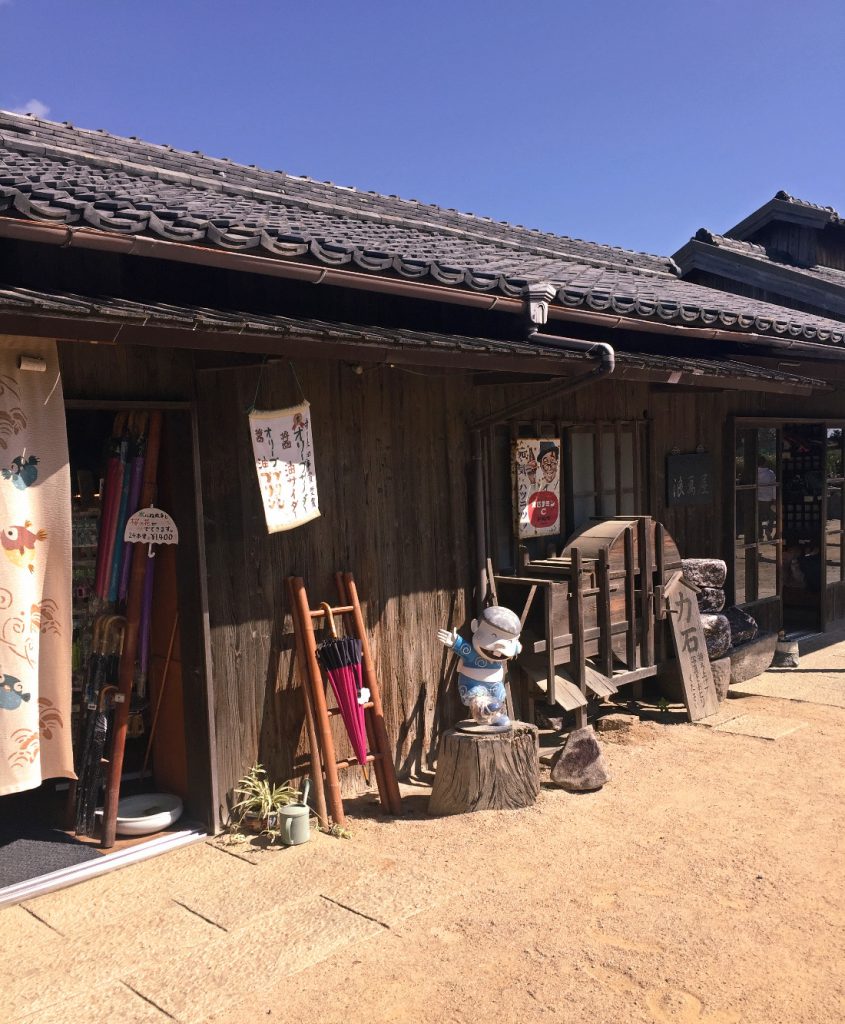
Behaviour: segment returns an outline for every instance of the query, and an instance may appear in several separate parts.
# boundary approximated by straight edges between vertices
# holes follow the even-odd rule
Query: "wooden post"
[[[584,622],[583,596],[581,588],[581,557],[580,550],[574,546],[571,551],[572,593],[572,614],[570,622],[570,629],[572,637],[573,678],[586,699],[587,693],[585,663]],[[584,728],[587,724],[587,715],[585,707],[579,707],[575,711],[576,728]]]
[[[101,846],[107,850],[115,844],[116,823],[131,697],[137,658],[141,609],[148,557],[146,545],[137,542],[134,546],[126,609],[126,627],[119,671],[118,691],[115,697],[112,740],[107,771]],[[144,474],[139,507],[148,507],[156,498],[156,479],[161,436],[162,411],[153,411],[150,416],[144,467]]]
[[[295,596],[290,576],[286,582],[290,609],[293,621],[296,650],[296,662],[299,668],[299,681],[303,694],[306,728],[311,756],[311,777],[313,781],[315,809],[321,825],[328,829],[328,818],[325,794],[321,751],[317,736],[312,698],[305,655],[300,630],[296,628]]]
[[[387,787],[384,760],[389,755],[385,752],[384,757],[375,759],[373,764],[380,801],[384,808],[391,809],[391,796]],[[374,753],[380,753],[375,732],[373,718],[374,716],[372,693],[370,702],[373,706],[365,714],[365,724],[369,748]],[[334,575],[340,603],[344,605],[351,604],[342,572],[338,572]]]
[[[635,586],[635,573],[633,553],[633,528],[629,526],[624,531],[625,598],[625,608],[627,624],[626,637],[626,657],[628,670],[632,671],[639,667],[637,640]]]
[[[385,726],[379,687],[368,642],[368,637],[362,615],[355,582],[351,573],[347,572],[342,575],[351,608],[357,636],[362,641],[363,655],[363,671],[365,684],[370,691],[370,698],[373,704],[372,713],[374,736],[377,746],[377,751],[383,754],[382,762],[388,798],[387,809],[394,814],[401,814],[401,797],[396,777],[394,764]]]
[[[607,546],[603,546],[600,550],[597,565],[597,581],[598,585],[597,604],[597,622],[599,629],[599,652],[598,659],[599,667],[605,676],[612,680],[613,674],[613,655],[611,625],[609,566],[609,550]]]
[[[302,578],[296,577],[290,580],[295,612],[303,639],[302,643],[306,673],[310,683],[316,717],[316,730],[321,750],[325,774],[325,793],[328,810],[335,824],[343,827],[345,819],[335,758],[329,754],[334,750],[324,689],[319,664],[317,660],[313,625]]]

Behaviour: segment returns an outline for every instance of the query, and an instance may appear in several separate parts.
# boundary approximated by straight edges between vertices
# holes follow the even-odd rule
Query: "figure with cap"
[[[510,726],[510,720],[505,712],[505,692],[504,681],[505,663],[523,650],[519,640],[521,624],[518,616],[511,610],[498,606],[484,608],[480,618],[471,622],[472,638],[469,642],[459,635],[457,630],[438,629],[437,639],[456,653],[461,660],[458,676],[459,693],[463,704],[468,707],[475,722],[505,729]]]

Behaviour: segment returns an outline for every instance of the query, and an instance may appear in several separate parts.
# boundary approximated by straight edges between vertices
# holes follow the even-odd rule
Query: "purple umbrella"
[[[317,649],[317,657],[325,671],[337,701],[339,711],[355,754],[363,770],[365,778],[369,784],[369,770],[367,764],[367,741],[364,709],[362,701],[362,642],[354,637],[338,637],[330,605],[322,603],[332,637],[321,642]]]

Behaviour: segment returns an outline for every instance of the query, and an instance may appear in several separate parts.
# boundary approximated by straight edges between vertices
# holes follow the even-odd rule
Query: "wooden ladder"
[[[339,707],[327,708],[326,687],[317,657],[317,646],[313,622],[326,616],[324,608],[310,608],[303,578],[290,576],[288,583],[302,684],[306,689],[306,713],[312,708],[318,749],[312,751],[312,767],[314,774],[324,777],[327,809],[334,823],[340,827],[346,822],[337,771],[359,765],[359,760],[355,755],[338,761],[329,719],[340,714]],[[373,765],[381,804],[388,813],[401,814],[401,799],[386,731],[380,694],[353,574],[339,572],[334,575],[340,604],[331,608],[332,616],[344,620],[347,635],[361,640],[363,651],[362,665],[364,686],[370,690],[370,699],[364,706],[368,745],[368,751],[365,762]]]

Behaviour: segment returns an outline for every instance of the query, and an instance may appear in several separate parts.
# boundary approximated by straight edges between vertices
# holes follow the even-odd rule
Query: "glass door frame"
[[[819,590],[819,624],[821,630],[825,630],[829,620],[828,589],[845,583],[845,521],[841,516],[837,530],[829,530],[829,490],[837,488],[840,498],[840,510],[845,502],[845,419],[806,417],[731,417],[730,430],[725,433],[730,441],[730,451],[726,460],[730,466],[732,491],[730,503],[726,503],[726,552],[729,556],[730,592],[734,603],[744,606],[780,602],[782,619],[783,611],[782,550],[783,544],[783,469],[782,464],[783,430],[788,425],[820,426],[823,434],[823,478],[820,531],[820,554],[822,565]],[[777,430],[776,536],[773,542],[777,547],[776,596],[737,601],[736,584],[737,493],[741,491],[757,491],[757,482],[736,485],[736,457],[738,433],[742,430],[756,430],[760,428]],[[831,430],[839,430],[841,459],[837,475],[828,475],[828,443]],[[839,580],[828,580],[828,536],[838,536]],[[754,543],[744,545],[744,551],[756,550],[761,542],[756,536]],[[756,466],[757,454],[755,445],[754,460]]]

